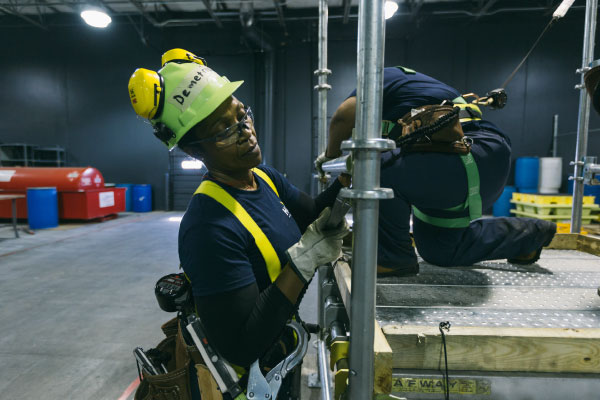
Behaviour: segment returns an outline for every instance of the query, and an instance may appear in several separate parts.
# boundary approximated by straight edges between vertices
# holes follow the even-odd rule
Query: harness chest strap
[[[468,227],[471,221],[482,217],[482,202],[480,194],[480,182],[478,170],[476,163],[471,153],[460,156],[466,171],[468,188],[468,193],[466,201],[462,204],[451,208],[445,209],[445,211],[456,212],[469,209],[469,217],[447,218],[435,217],[428,215],[421,211],[416,207],[412,205],[413,214],[421,220],[432,225],[445,228],[463,228]]]
[[[221,186],[214,182],[209,180],[204,180],[193,195],[202,194],[212,198],[230,211],[248,231],[254,239],[257,247],[264,259],[271,282],[275,281],[281,271],[281,264],[278,256],[272,244],[262,230],[239,202],[226,191]],[[257,168],[251,170],[268,184],[279,198],[279,195],[275,185],[265,172]]]

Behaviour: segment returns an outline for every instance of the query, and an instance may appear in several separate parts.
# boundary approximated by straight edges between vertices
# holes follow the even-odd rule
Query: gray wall
[[[168,152],[152,135],[150,127],[133,113],[126,91],[127,80],[136,67],[158,68],[161,53],[170,47],[183,47],[206,57],[211,67],[233,80],[242,79],[246,81],[237,94],[240,99],[252,105],[256,115],[264,115],[264,54],[250,52],[236,24],[220,30],[210,25],[192,28],[147,29],[148,46],[144,45],[131,25],[117,23],[108,30],[94,30],[77,23],[51,28],[48,32],[32,27],[6,27],[0,17],[0,51],[3,56],[0,65],[1,142],[24,142],[45,145],[57,144],[67,147],[69,165],[92,165],[102,172],[107,182],[151,183],[154,188],[155,208],[164,208],[164,175],[168,169]],[[439,20],[429,17],[416,22],[403,17],[388,20],[386,30],[386,66],[405,65],[438,78],[464,92],[483,93],[500,86],[548,21],[548,16],[536,17],[530,14],[504,14],[496,18]],[[577,119],[578,92],[572,88],[579,81],[574,71],[580,64],[584,13],[574,9],[551,30],[508,87],[509,102],[505,110],[485,111],[485,116],[506,131],[513,141],[513,157],[529,155],[547,156],[550,146],[553,113],[560,114],[560,133],[575,132]],[[315,157],[316,79],[311,72],[317,67],[316,22],[288,22],[289,36],[282,38],[277,26],[261,26],[269,33],[275,48],[273,143],[266,143],[259,130],[265,121],[257,121],[261,145],[273,155],[268,162],[287,175],[291,181],[307,192],[311,187],[312,161]],[[330,22],[329,67],[334,73],[330,78],[329,116],[354,87],[356,79],[356,19],[345,25],[335,20]],[[575,134],[561,136],[558,153],[567,163],[574,157]],[[600,155],[600,140],[597,132],[591,132],[588,153]],[[598,116],[592,114],[591,129],[599,126]]]
[[[237,80],[244,79],[245,83],[238,91],[239,96],[252,102],[254,97],[254,56],[249,52],[240,53],[239,36],[232,34],[201,40],[201,32],[181,29],[161,36],[155,49],[144,46],[133,29],[126,25],[116,25],[107,30],[92,30],[80,24],[71,27],[53,28],[46,32],[36,28],[0,28],[0,52],[3,56],[0,66],[0,105],[0,120],[0,142],[64,146],[67,150],[68,166],[92,166],[99,169],[107,182],[153,184],[154,208],[165,209],[165,174],[168,170],[168,151],[153,135],[149,124],[133,112],[127,93],[128,78],[137,67],[160,69],[160,56],[166,49],[179,46],[209,57],[209,65],[221,73]]]
[[[520,61],[548,21],[548,17],[534,18],[528,13],[528,19],[505,15],[503,19],[491,20],[483,19],[475,23],[470,20],[459,20],[415,23],[391,19],[386,26],[385,66],[404,65],[437,78],[453,86],[463,93],[475,92],[481,95],[500,86]],[[484,110],[485,118],[495,123],[511,137],[513,148],[513,159],[523,156],[549,156],[552,136],[552,115],[560,114],[559,156],[564,158],[564,175],[572,171],[567,163],[574,158],[579,92],[573,89],[581,77],[574,72],[581,64],[584,12],[574,11],[554,26],[506,88],[509,100],[507,106],[501,110]],[[329,116],[355,86],[356,43],[352,38],[353,32],[345,32],[335,23],[330,25],[329,66],[333,73],[329,80],[333,88],[329,97]],[[600,135],[594,130],[590,135],[588,154],[600,156]],[[600,125],[599,117],[592,111],[590,129],[597,129]]]

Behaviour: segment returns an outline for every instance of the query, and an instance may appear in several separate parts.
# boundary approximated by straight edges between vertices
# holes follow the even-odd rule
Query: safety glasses
[[[227,147],[235,143],[242,134],[242,130],[245,128],[249,128],[248,123],[248,119],[254,122],[253,114],[250,107],[244,107],[245,113],[243,117],[236,123],[214,135],[210,137],[188,143],[187,145],[194,145],[204,143],[215,143],[216,146],[220,148]]]

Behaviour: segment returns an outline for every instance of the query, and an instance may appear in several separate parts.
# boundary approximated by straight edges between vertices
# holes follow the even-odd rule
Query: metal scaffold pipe
[[[580,83],[577,87],[580,91],[575,160],[571,163],[574,167],[573,205],[571,219],[571,233],[579,233],[581,229],[581,223],[584,185],[583,180],[583,175],[584,159],[587,153],[589,122],[590,107],[588,94],[586,93],[584,81],[584,75],[593,59],[595,39],[598,0],[586,0],[586,7],[583,52],[581,69],[577,71],[581,74],[581,79]]]
[[[356,127],[352,140],[343,142],[342,149],[353,150],[353,189],[343,189],[342,195],[353,199],[354,236],[353,240],[351,305],[350,309],[349,396],[350,400],[364,400],[373,398],[374,361],[373,356],[374,332],[376,269],[379,199],[394,197],[391,190],[379,188],[380,178],[380,151],[394,147],[394,142],[381,138],[381,126],[385,22],[383,0],[360,0],[359,6]]]
[[[318,93],[317,144],[317,154],[320,154],[326,150],[327,146],[327,92],[332,88],[327,83],[327,76],[332,73],[327,68],[327,61],[328,5],[327,0],[319,0],[318,55],[318,68],[314,73],[318,78],[318,83],[314,88]],[[318,318],[321,329],[319,333],[317,351],[318,370],[321,387],[321,400],[330,400],[332,396],[324,335],[325,328],[323,303],[324,304],[322,284],[327,277],[330,266],[319,266],[318,293],[319,314]],[[319,181],[319,192],[325,190],[325,183]]]
[[[318,68],[314,73],[318,78],[318,83],[314,88],[318,93],[318,134],[317,149],[319,155],[327,149],[327,92],[332,88],[327,83],[327,76],[332,73],[327,67],[327,60],[328,8],[327,0],[319,0],[319,17],[318,40]],[[319,191],[325,190],[325,183],[319,182]]]

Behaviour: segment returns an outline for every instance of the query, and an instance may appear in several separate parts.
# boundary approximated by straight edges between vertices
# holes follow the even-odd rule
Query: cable
[[[525,56],[502,85],[501,88],[506,88],[507,84],[511,81],[516,73],[521,67],[535,48],[543,36],[546,32],[553,24],[553,23],[558,19],[554,18],[550,20],[550,21],[546,26],[533,45]]]
[[[533,45],[525,56],[501,86],[504,89],[513,78],[516,73],[521,67],[535,48],[541,39],[548,29],[552,26],[554,22],[561,18],[565,16],[567,12],[573,4],[575,0],[563,0],[557,8],[553,14],[552,18],[546,26]]]
[[[440,322],[439,327],[442,339],[444,351],[445,365],[445,373],[444,375],[445,383],[444,387],[445,391],[445,400],[449,400],[449,394],[450,390],[449,385],[448,364],[447,355],[446,343],[444,330],[449,332],[451,325],[449,321]]]

